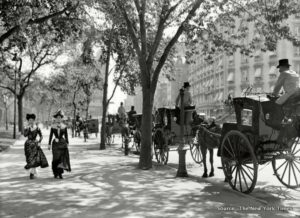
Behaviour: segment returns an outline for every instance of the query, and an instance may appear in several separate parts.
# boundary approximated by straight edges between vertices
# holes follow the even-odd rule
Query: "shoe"
[[[62,179],[63,179],[63,178],[62,174],[59,174],[59,178]]]
[[[54,175],[54,178],[57,179],[58,177],[58,175]]]
[[[30,173],[30,179],[34,179],[34,174]]]

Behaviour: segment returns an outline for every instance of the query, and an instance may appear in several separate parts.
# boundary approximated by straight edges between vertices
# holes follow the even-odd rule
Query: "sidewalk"
[[[20,133],[17,133],[16,137],[17,139],[13,139],[13,133],[11,128],[8,130],[7,130],[4,128],[0,127],[0,152],[4,151],[14,144],[17,140],[20,136]]]
[[[9,150],[0,154],[0,179],[1,217],[9,218],[16,217],[49,217],[53,218],[68,217],[77,218],[95,217],[99,218],[122,217],[130,218],[149,217],[169,217],[173,218],[180,217],[253,217],[292,217],[292,214],[285,211],[280,211],[277,207],[284,209],[282,202],[278,201],[271,205],[266,205],[254,198],[233,191],[221,182],[210,180],[206,180],[196,176],[192,176],[188,178],[175,178],[176,170],[172,167],[154,165],[153,169],[145,171],[137,169],[138,156],[132,155],[126,156],[116,147],[111,147],[103,151],[98,150],[99,144],[97,139],[90,139],[88,143],[81,143],[82,138],[78,140],[71,139],[70,152],[72,172],[64,174],[64,180],[53,179],[51,168],[40,169],[37,180],[29,180],[28,173],[24,170],[25,158],[23,151],[24,140],[20,140]],[[43,144],[43,148],[48,160],[51,165],[51,154]],[[44,142],[48,142],[46,136]],[[271,206],[275,208],[273,211]]]

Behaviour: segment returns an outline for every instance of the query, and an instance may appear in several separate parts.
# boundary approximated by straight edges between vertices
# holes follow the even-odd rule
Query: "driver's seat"
[[[282,106],[285,113],[285,115],[295,115],[300,116],[300,87],[295,93],[290,96]]]

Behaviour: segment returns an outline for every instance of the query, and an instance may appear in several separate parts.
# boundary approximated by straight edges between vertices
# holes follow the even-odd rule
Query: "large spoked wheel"
[[[279,180],[282,184],[289,188],[295,189],[300,187],[300,139],[298,136],[297,138],[291,139],[289,143],[289,149],[281,154],[277,156],[276,155],[272,161],[272,165],[274,172],[274,173]]]
[[[195,163],[200,164],[203,162],[203,159],[200,147],[200,142],[197,137],[198,137],[196,133],[196,136],[189,145],[190,145],[190,150],[192,158],[195,162]]]
[[[221,158],[223,170],[226,178],[232,188],[243,193],[251,193],[256,185],[257,177],[258,165],[257,160],[252,147],[247,137],[242,133],[236,130],[232,130],[226,134],[222,142],[221,147]]]
[[[168,146],[166,145],[163,133],[159,128],[158,130],[156,130],[153,136],[154,150],[155,155],[156,159],[159,164],[163,164],[166,165],[168,161],[169,153]]]

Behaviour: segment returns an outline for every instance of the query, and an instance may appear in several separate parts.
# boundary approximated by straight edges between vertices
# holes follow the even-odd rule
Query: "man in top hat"
[[[189,82],[184,82],[183,88],[184,90],[184,94],[183,101],[184,107],[188,107],[192,105],[192,96],[190,90],[190,86]],[[180,102],[180,92],[178,96],[177,95],[176,103],[176,107],[180,107],[181,103]]]
[[[280,74],[273,91],[273,94],[277,97],[282,87],[285,93],[276,100],[276,103],[280,105],[284,104],[287,99],[298,90],[300,86],[299,79],[299,75],[294,71],[289,69],[291,65],[289,63],[288,59],[281,59],[278,66]]]

